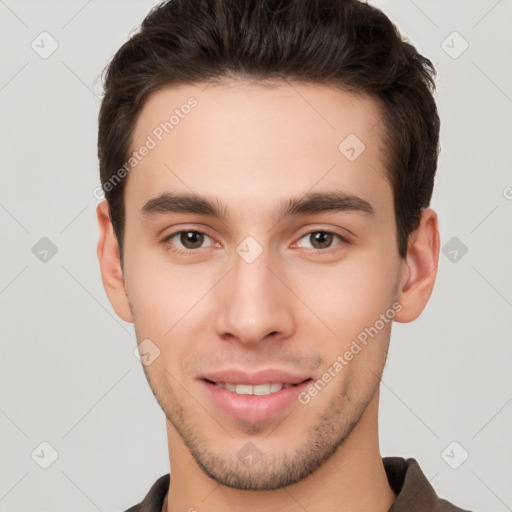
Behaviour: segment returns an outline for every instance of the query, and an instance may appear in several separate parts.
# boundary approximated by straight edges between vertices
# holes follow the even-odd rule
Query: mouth
[[[211,381],[207,379],[203,380],[218,387],[226,389],[239,395],[246,395],[265,396],[279,392],[282,390],[298,386],[303,383],[313,379],[309,378],[297,384],[287,383],[266,383],[254,385],[248,384],[241,384],[218,382]]]
[[[309,378],[285,376],[280,379],[271,376],[266,382],[265,377],[262,373],[258,377],[239,374],[237,379],[233,374],[227,380],[210,377],[200,377],[199,381],[207,397],[214,407],[230,417],[247,422],[257,423],[267,421],[289,412],[291,408],[299,404],[298,397],[299,393],[305,389],[313,379]]]

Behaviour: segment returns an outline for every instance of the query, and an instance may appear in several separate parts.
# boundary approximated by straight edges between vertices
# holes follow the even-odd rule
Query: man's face
[[[170,424],[170,444],[185,444],[200,467],[218,482],[238,488],[271,489],[299,481],[331,456],[354,428],[363,428],[370,404],[376,403],[379,380],[387,353],[391,324],[380,316],[393,311],[403,262],[398,256],[392,189],[385,176],[380,113],[373,100],[316,85],[282,83],[276,88],[238,82],[222,85],[184,85],[152,94],[138,119],[132,143],[132,151],[148,143],[148,135],[156,144],[129,174],[125,191],[125,288],[139,343],[149,338],[161,353],[145,370],[151,387]],[[174,201],[180,211],[168,211],[169,202],[149,202],[163,194],[196,195],[214,204],[222,218],[190,201]],[[338,209],[317,201],[318,209],[305,201],[321,194],[358,196]],[[168,133],[158,128],[177,108],[182,114]],[[193,108],[181,108],[192,95],[198,102]],[[374,329],[363,345],[360,334],[370,327]],[[291,200],[302,203],[283,216]],[[239,385],[234,391],[213,382]],[[321,379],[316,395],[310,386]],[[374,428],[373,420],[366,419],[366,428]],[[351,361],[343,355],[352,349]]]

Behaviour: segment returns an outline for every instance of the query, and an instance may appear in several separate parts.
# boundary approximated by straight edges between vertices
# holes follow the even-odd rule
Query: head
[[[169,421],[170,441],[187,447],[195,462],[208,475],[225,485],[247,489],[272,489],[301,480],[342,448],[350,433],[375,436],[379,381],[385,362],[393,321],[409,322],[421,314],[434,286],[439,248],[437,218],[430,205],[438,154],[439,120],[433,96],[433,65],[408,44],[382,12],[362,2],[341,0],[303,1],[173,0],[156,7],[142,23],[141,30],[119,49],[108,67],[99,119],[98,149],[101,180],[106,199],[98,207],[100,234],[98,250],[104,286],[117,315],[134,324],[139,344],[149,345],[156,357],[144,367],[152,391]],[[270,413],[247,397],[237,413],[219,404],[217,382],[227,370],[236,384],[254,375],[267,382],[280,372],[298,385],[275,394],[294,394],[294,400]],[[245,452],[256,454],[257,463],[246,464]]]

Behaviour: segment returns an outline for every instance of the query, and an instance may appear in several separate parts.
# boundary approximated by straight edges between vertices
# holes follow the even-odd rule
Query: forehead
[[[345,92],[322,85],[286,82],[264,85],[240,81],[220,84],[186,84],[163,89],[151,95],[138,117],[132,137],[132,151],[140,153],[129,174],[125,192],[125,203],[128,209],[140,211],[146,201],[164,192],[183,191],[196,193],[218,199],[224,204],[247,211],[251,210],[251,205],[258,205],[260,212],[275,201],[302,195],[309,191],[329,191],[334,189],[361,196],[376,206],[389,209],[392,193],[385,175],[381,116],[378,104],[369,97]],[[144,146],[150,149],[141,151]]]

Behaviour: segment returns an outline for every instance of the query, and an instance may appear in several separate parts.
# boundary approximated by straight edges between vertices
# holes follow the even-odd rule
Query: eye
[[[333,232],[321,230],[318,230],[307,233],[298,242],[300,247],[306,247],[317,250],[321,250],[330,249],[337,238],[341,242],[349,243],[347,239],[341,235]],[[304,239],[307,242],[303,242]]]
[[[165,243],[169,243],[176,247],[176,252],[187,252],[202,248],[203,244],[208,240],[210,241],[210,246],[213,239],[204,233],[199,231],[191,230],[182,230],[184,231],[179,231],[168,236],[162,241]]]

